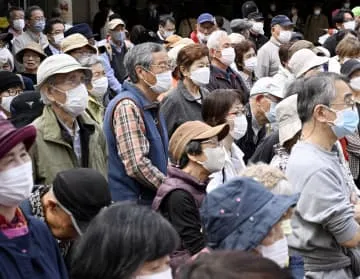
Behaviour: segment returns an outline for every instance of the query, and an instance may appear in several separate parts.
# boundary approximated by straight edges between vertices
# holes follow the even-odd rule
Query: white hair
[[[228,36],[227,32],[222,30],[219,30],[215,31],[210,35],[208,40],[207,43],[207,47],[210,49],[218,49],[221,47],[220,43],[221,39]]]
[[[10,51],[6,48],[5,47],[0,49],[0,64],[3,64],[1,65],[8,63],[10,64],[11,70],[12,72],[14,69],[14,60],[13,56]]]

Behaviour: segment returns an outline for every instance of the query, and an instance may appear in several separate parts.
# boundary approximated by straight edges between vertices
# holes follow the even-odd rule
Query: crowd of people
[[[140,24],[127,31],[126,20],[107,7],[103,25],[92,30],[88,24],[66,25],[59,15],[46,18],[42,7],[10,7],[8,15],[9,28],[0,35],[0,278],[65,279],[183,279],[242,278],[311,279],[358,278],[360,274],[360,122],[360,7],[345,6],[333,12],[333,30],[318,4],[314,4],[314,13],[304,21],[299,17],[297,7],[293,7],[291,16],[276,13],[276,7],[272,6],[273,16],[265,18],[253,0],[242,4],[243,17],[230,20],[228,30],[210,13],[201,13],[196,20],[196,28],[185,35],[176,30],[177,22],[171,14],[159,15],[153,32]]]

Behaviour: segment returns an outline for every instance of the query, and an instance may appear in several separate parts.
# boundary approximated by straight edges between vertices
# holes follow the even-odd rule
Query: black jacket
[[[257,35],[250,34],[250,35],[249,39],[255,44],[256,48],[256,50],[259,50],[269,39],[265,36],[260,34],[256,36]]]
[[[275,131],[261,141],[261,143],[259,144],[250,160],[251,163],[255,163],[262,162],[267,164],[271,164],[270,163],[275,154],[274,149],[274,145],[279,144],[279,131]]]

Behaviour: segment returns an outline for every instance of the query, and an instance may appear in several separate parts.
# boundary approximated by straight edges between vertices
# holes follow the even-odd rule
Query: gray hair
[[[303,79],[303,90],[298,94],[298,98],[297,105],[299,117],[303,124],[307,122],[312,118],[313,112],[316,106],[321,104],[327,106],[329,106],[336,97],[335,81],[342,81],[347,82],[346,78],[338,74],[332,73],[322,73],[315,76]]]
[[[129,50],[125,57],[124,63],[127,70],[128,70],[128,74],[130,79],[133,83],[138,83],[139,79],[136,72],[136,67],[141,66],[145,69],[149,69],[153,61],[152,53],[162,52],[162,51],[166,52],[165,48],[161,45],[156,43],[149,42],[147,43],[143,43],[135,46]]]
[[[221,47],[220,42],[221,38],[226,37],[228,37],[228,35],[226,31],[220,30],[216,30],[218,31],[215,31],[210,35],[207,43],[207,47],[210,49],[218,49]]]
[[[44,105],[50,105],[51,103],[51,102],[48,98],[45,91],[44,90],[44,86],[47,84],[54,84],[55,82],[55,75],[54,75],[52,76],[51,76],[42,84],[40,88],[36,88],[39,90],[41,98],[41,102],[42,101]]]
[[[304,80],[303,78],[299,78],[294,80],[286,86],[285,91],[285,95],[284,99],[293,95],[300,94],[303,92],[304,88]]]

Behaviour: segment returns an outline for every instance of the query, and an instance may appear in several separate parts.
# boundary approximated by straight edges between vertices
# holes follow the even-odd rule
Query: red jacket
[[[193,43],[200,43],[198,37],[197,38],[197,33],[198,32],[194,31],[190,34],[190,38],[195,42]]]

